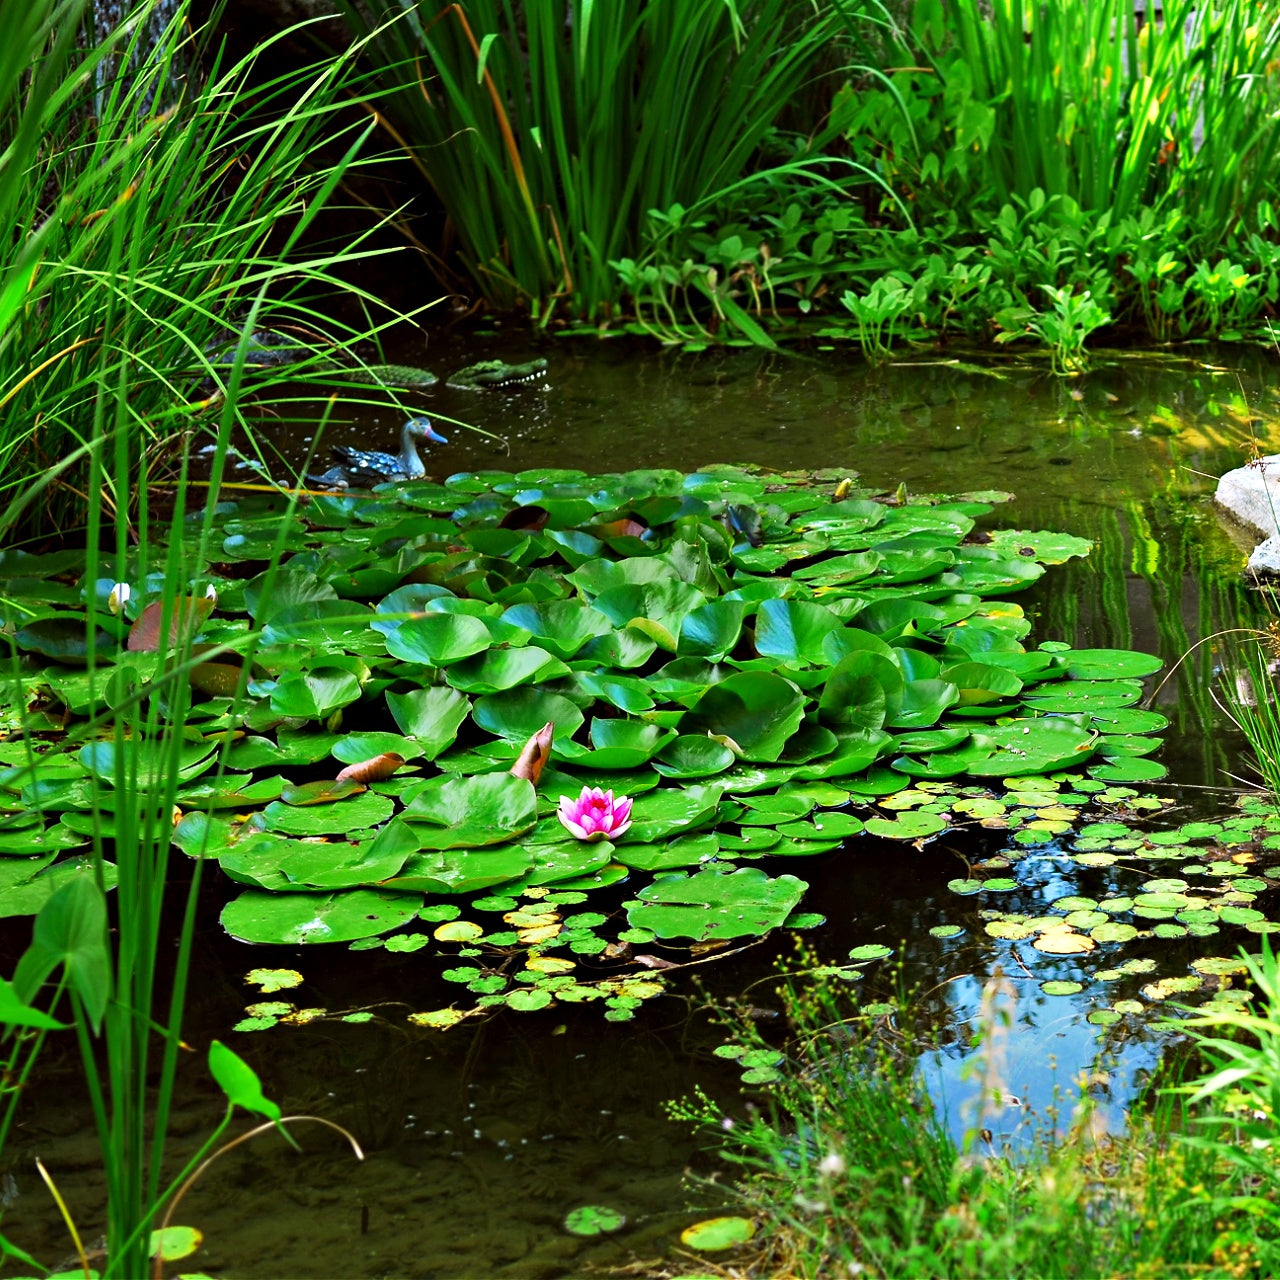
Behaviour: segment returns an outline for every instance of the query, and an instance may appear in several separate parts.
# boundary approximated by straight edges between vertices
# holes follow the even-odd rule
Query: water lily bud
[[[107,598],[107,606],[112,615],[119,616],[123,611],[132,594],[131,587],[126,582],[115,582]]]

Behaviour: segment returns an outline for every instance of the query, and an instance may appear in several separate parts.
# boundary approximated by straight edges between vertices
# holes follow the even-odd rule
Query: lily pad
[[[638,895],[638,900],[626,904],[630,927],[650,929],[659,938],[685,937],[700,941],[756,936],[781,925],[801,897],[808,884],[790,875],[771,878],[757,868],[742,868],[735,871],[707,869],[688,875],[678,872],[661,875]]]
[[[273,893],[250,889],[229,902],[219,918],[225,930],[233,936],[245,942],[291,945],[346,941],[386,934],[412,920],[423,903],[421,893],[394,893],[364,889],[325,894]]]

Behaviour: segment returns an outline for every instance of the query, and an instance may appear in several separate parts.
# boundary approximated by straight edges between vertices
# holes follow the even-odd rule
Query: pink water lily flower
[[[562,795],[559,802],[558,819],[571,834],[584,841],[597,841],[616,838],[625,832],[631,825],[632,798],[623,796],[615,798],[612,790],[603,791],[599,788],[584,787],[577,800]]]

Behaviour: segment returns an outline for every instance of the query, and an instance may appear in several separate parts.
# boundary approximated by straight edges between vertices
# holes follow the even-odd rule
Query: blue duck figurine
[[[331,450],[338,463],[320,475],[306,477],[310,482],[322,488],[342,490],[353,487],[370,487],[377,484],[421,478],[427,473],[417,447],[419,442],[447,443],[447,439],[433,429],[429,417],[419,416],[407,420],[401,431],[401,452],[397,455],[376,451],[366,451],[338,445]]]

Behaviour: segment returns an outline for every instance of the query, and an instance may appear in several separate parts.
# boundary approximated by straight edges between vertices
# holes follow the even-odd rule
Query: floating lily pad
[[[736,1247],[749,1241],[755,1234],[754,1224],[749,1219],[731,1216],[704,1220],[685,1229],[681,1234],[681,1241],[685,1246],[704,1252],[718,1252]]]
[[[735,871],[705,869],[688,876],[678,871],[657,877],[652,885],[640,891],[637,901],[626,904],[628,922],[632,927],[649,929],[660,938],[686,937],[701,941],[759,935],[782,924],[807,888],[806,883],[790,875],[771,878],[755,868],[742,868]]]
[[[379,892],[366,888],[339,893],[323,894],[287,894],[248,890],[226,905],[219,919],[229,934],[245,942],[291,945],[346,941],[387,933],[411,920],[423,903],[420,894]]]

